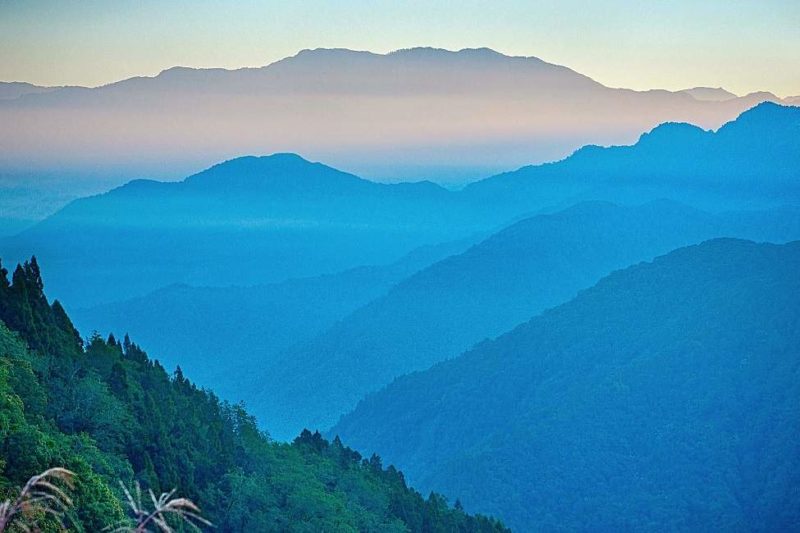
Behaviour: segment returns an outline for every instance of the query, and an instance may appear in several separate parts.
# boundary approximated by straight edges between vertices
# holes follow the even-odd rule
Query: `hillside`
[[[407,486],[402,473],[392,467],[384,468],[378,455],[365,459],[336,439],[328,443],[317,433],[303,432],[290,444],[276,444],[256,428],[255,420],[241,407],[220,402],[213,393],[195,387],[178,368],[171,376],[126,336],[123,341],[95,336],[83,341],[58,301],[47,302],[38,265],[35,259],[16,268],[9,284],[6,270],[0,269],[0,495],[3,499],[31,476],[56,465],[76,472],[72,506],[65,518],[70,531],[99,531],[122,524],[125,517],[119,481],[130,487],[135,480],[157,492],[174,488],[197,503],[220,532],[292,531],[506,531],[498,522],[481,516],[470,516],[435,493],[426,498]],[[43,530],[59,530],[52,521]]]
[[[676,248],[719,236],[735,236],[761,240],[782,241],[800,238],[800,212],[797,208],[762,212],[736,212],[714,215],[675,203],[662,201],[635,207],[623,207],[605,203],[585,203],[555,214],[530,217],[502,230],[464,252],[437,262],[404,280],[387,293],[350,314],[313,339],[287,350],[269,370],[260,373],[261,396],[248,403],[260,419],[272,420],[272,430],[277,437],[288,438],[304,427],[324,429],[334,424],[340,415],[352,409],[365,394],[378,390],[394,378],[457,355],[481,341],[500,334],[548,308],[564,302],[614,270],[660,255]]]
[[[169,367],[180,365],[199,385],[211,387],[220,397],[234,402],[243,401],[250,405],[262,388],[263,370],[283,351],[326,330],[335,322],[388,291],[394,284],[432,263],[468,248],[477,238],[419,248],[392,264],[360,267],[334,274],[290,280],[280,283],[254,286],[202,287],[171,285],[137,298],[86,308],[75,309],[69,312],[81,331],[126,332],[148,347],[148,351]]]
[[[468,508],[494,513],[518,530],[793,530],[800,521],[800,450],[796,436],[800,430],[800,357],[797,348],[800,337],[800,242],[778,245],[720,238],[683,249],[611,274],[567,303],[547,311],[502,336],[427,371],[408,375],[368,398],[332,430],[360,450],[381,450],[384,457],[404,464],[412,482],[458,496]]]

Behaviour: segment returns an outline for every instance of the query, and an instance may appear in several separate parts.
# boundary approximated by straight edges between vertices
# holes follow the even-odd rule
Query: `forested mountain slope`
[[[793,208],[764,211],[711,214],[665,200],[635,207],[624,207],[606,203],[585,203],[558,213],[527,218],[495,234],[461,254],[444,259],[401,282],[387,294],[372,301],[311,340],[287,351],[274,367],[259,374],[263,392],[251,406],[260,419],[270,420],[277,437],[290,438],[304,427],[325,429],[334,424],[340,415],[352,409],[365,394],[379,389],[396,377],[460,354],[476,343],[502,333],[546,309],[566,301],[612,271],[680,247],[723,235],[778,242],[800,238],[800,210]]]
[[[0,274],[0,500],[33,475],[57,465],[76,472],[76,483],[66,522],[71,530],[94,532],[119,525],[125,516],[119,480],[130,486],[134,479],[157,492],[175,488],[198,504],[220,532],[279,531],[504,531],[500,523],[450,507],[441,495],[432,494],[427,500],[406,485],[403,475],[392,467],[384,469],[378,456],[365,459],[335,439],[330,443],[306,430],[291,444],[276,444],[257,429],[253,418],[240,407],[220,402],[214,394],[197,388],[178,369],[172,376],[128,339],[91,337],[85,344],[58,302],[47,303],[37,261],[33,260],[17,267],[9,284],[5,269]]]
[[[362,450],[380,450],[385,457],[404,464],[413,482],[460,497],[467,507],[496,514],[519,530],[665,530],[790,531],[800,522],[800,318],[800,241],[779,245],[720,238],[683,249],[611,274],[567,303],[547,311],[502,336],[427,371],[403,377],[366,399],[332,430]]]

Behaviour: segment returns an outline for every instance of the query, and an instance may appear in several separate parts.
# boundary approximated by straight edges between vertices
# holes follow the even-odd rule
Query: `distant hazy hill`
[[[602,203],[586,203],[553,215],[536,216],[514,224],[460,254],[434,264],[398,284],[390,292],[351,314],[311,341],[304,342],[288,351],[273,368],[262,372],[263,395],[251,406],[259,419],[270,420],[272,434],[286,439],[304,427],[325,429],[333,425],[341,414],[351,410],[364,395],[379,389],[394,378],[455,356],[486,338],[496,336],[545,309],[562,303],[610,272],[685,245],[720,236],[735,236],[782,241],[800,238],[800,211],[794,209],[714,215],[669,202],[657,202],[638,207],[623,207]]]
[[[266,157],[246,157],[225,162],[180,182],[134,181],[105,194],[78,200],[19,236],[5,241],[4,256],[13,260],[32,253],[52,265],[49,289],[72,308],[128,298],[174,283],[211,286],[250,285],[335,272],[360,265],[392,262],[416,247],[464,237],[486,223],[453,203],[455,195],[431,183],[378,184],[287,153]]]
[[[121,335],[128,333],[150,347],[150,352],[169,368],[179,365],[200,385],[211,387],[223,398],[234,402],[245,401],[248,405],[263,388],[264,369],[281,352],[320,333],[356,309],[387,292],[392,285],[422,268],[449,255],[461,252],[474,241],[466,240],[417,249],[393,264],[355,268],[339,273],[257,286],[200,287],[172,285],[134,299],[75,310],[72,315],[77,327],[84,332],[99,331],[105,335],[111,332]]]
[[[779,99],[765,92],[725,101],[703,101],[682,92],[629,90],[606,87],[570,69],[532,57],[510,57],[485,48],[456,51],[416,47],[383,55],[339,49],[307,50],[264,67],[234,70],[173,67],[154,77],[138,77],[96,88],[66,88],[44,94],[0,102],[0,161],[17,168],[78,171],[107,176],[113,186],[126,177],[178,177],[218,161],[248,153],[257,154],[290,151],[368,176],[386,179],[472,179],[525,164],[559,159],[583,144],[632,143],[640,133],[666,121],[685,121],[714,129],[760,101]]]
[[[800,243],[777,245],[722,239],[683,249],[612,274],[570,302],[549,311],[458,358],[401,379],[366,400],[332,430],[363,451],[379,450],[385,459],[402,464],[414,483],[426,489],[434,487],[462,500],[468,509],[494,513],[519,531],[558,530],[662,530],[790,531],[800,523],[800,351],[800,275]]]
[[[738,205],[761,205],[768,201],[800,201],[800,108],[763,103],[745,112],[716,131],[706,131],[690,124],[666,123],[641,136],[635,145],[607,147],[586,146],[559,163],[525,167],[471,184],[464,191],[465,195],[522,209],[545,203],[565,206],[584,199],[604,199],[624,202],[646,198],[664,197],[716,209]]]
[[[109,193],[79,200],[19,236],[0,242],[4,258],[16,261],[34,253],[50,265],[49,290],[73,308],[135,297],[173,283],[208,286],[253,285],[336,272],[361,265],[389,263],[418,246],[463,238],[476,232],[489,232],[527,215],[566,207],[582,200],[606,200],[618,203],[637,204],[662,197],[716,210],[800,203],[800,108],[763,103],[713,133],[685,124],[665,124],[642,136],[635,146],[587,147],[558,163],[523,168],[475,183],[462,191],[449,191],[431,183],[378,184],[290,154],[239,158],[216,165],[181,182],[134,181]]]

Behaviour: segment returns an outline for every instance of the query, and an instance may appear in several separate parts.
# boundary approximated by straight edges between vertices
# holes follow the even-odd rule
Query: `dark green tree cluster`
[[[172,376],[126,336],[121,342],[111,334],[106,340],[95,334],[84,343],[59,302],[47,303],[38,265],[35,259],[17,267],[9,283],[6,271],[0,268],[0,500],[33,474],[54,466],[63,466],[77,473],[73,507],[66,520],[76,531],[98,531],[125,518],[118,481],[130,485],[136,481],[158,493],[175,488],[195,502],[220,531],[502,531],[506,529],[493,519],[465,514],[458,504],[452,508],[440,494],[424,498],[407,485],[401,472],[392,467],[384,468],[379,457],[364,458],[338,441],[328,442],[318,434],[305,431],[291,444],[272,442],[242,406],[223,403],[211,392],[196,388],[178,368]]]

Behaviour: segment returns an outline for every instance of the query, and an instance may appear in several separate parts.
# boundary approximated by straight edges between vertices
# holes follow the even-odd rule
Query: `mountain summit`
[[[286,192],[292,190],[312,195],[315,191],[328,191],[357,188],[368,188],[377,184],[370,182],[320,163],[313,163],[296,154],[280,153],[261,157],[247,156],[234,159],[215,165],[204,171],[184,179],[186,186],[196,189],[220,189],[224,192],[240,191],[251,195],[257,191],[271,190]]]

